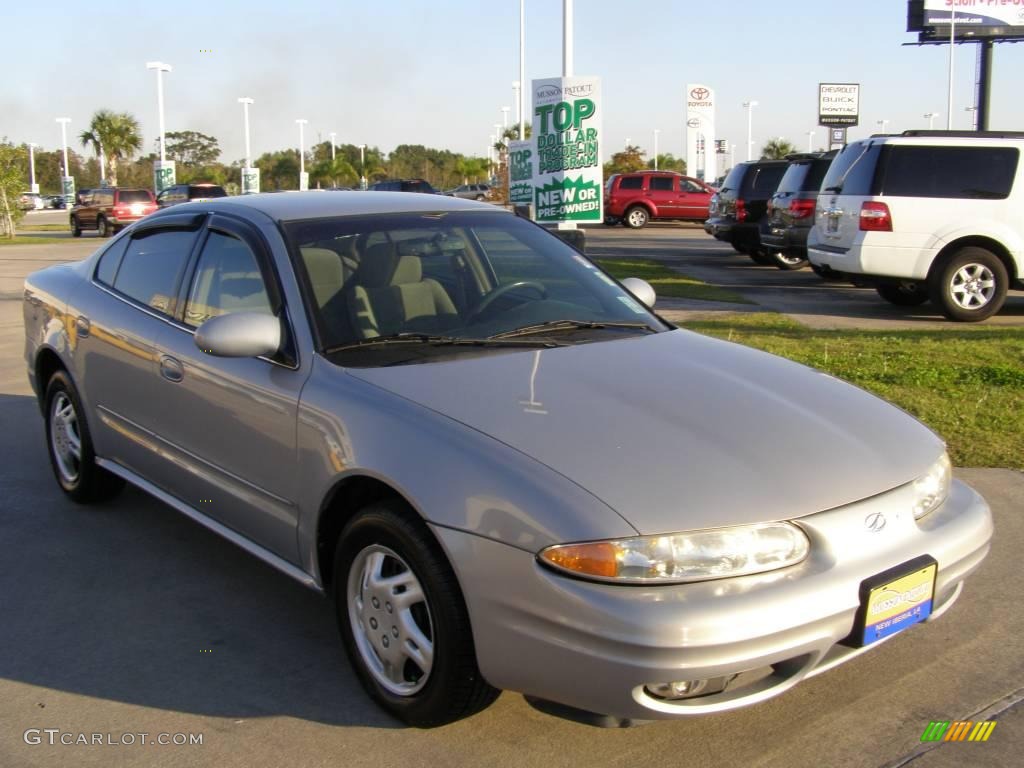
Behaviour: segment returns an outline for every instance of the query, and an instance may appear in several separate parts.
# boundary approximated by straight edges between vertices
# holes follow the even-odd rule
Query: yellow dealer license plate
[[[861,586],[861,606],[852,640],[858,645],[867,645],[899,632],[927,618],[931,613],[937,569],[937,563],[932,557],[923,556],[864,581]]]

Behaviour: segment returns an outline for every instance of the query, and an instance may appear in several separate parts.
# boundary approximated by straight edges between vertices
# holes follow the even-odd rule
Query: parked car
[[[70,224],[72,236],[79,237],[85,229],[95,229],[100,237],[108,237],[132,223],[158,210],[153,194],[149,190],[117,187],[109,187],[82,191],[78,193],[78,202],[70,211]]]
[[[774,264],[771,252],[760,243],[760,221],[767,215],[767,204],[789,166],[786,160],[740,162],[732,168],[712,202],[709,217],[704,225],[705,231],[720,240],[730,243],[736,251],[747,254],[758,264]]]
[[[1024,207],[1024,166],[1020,162],[1024,133],[935,131],[907,131],[900,135],[873,137],[848,144],[829,167],[817,205],[817,221],[808,238],[810,263],[875,286],[881,297],[897,305],[918,305],[930,300],[949,320],[980,321],[999,311],[1011,286],[1024,287],[1024,222],[1019,214]]]
[[[159,208],[164,208],[187,202],[203,202],[227,196],[226,192],[222,186],[210,183],[201,183],[179,184],[166,188],[157,195],[156,201]]]
[[[642,228],[651,220],[669,220],[702,221],[707,218],[710,200],[714,193],[712,189],[699,180],[672,172],[642,171],[632,173],[614,174],[607,179],[604,206],[604,223],[611,226],[620,223],[631,228]]]
[[[23,305],[28,377],[41,405],[49,458],[59,487],[76,503],[109,498],[127,480],[307,586],[333,596],[343,645],[367,693],[396,718],[422,727],[472,715],[506,689],[618,720],[676,718],[737,708],[767,699],[949,609],[988,552],[993,523],[985,500],[954,478],[941,439],[905,412],[853,386],[767,353],[676,328],[649,311],[655,292],[642,280],[617,281],[546,229],[491,205],[443,196],[299,193],[222,198],[197,208],[159,210],[78,263],[51,266],[26,278]],[[778,456],[828,457],[827,473]],[[892,679],[883,662],[861,669],[883,687]],[[685,398],[664,382],[686,382]]]
[[[422,179],[403,179],[401,180],[388,180],[377,182],[369,186],[369,191],[395,191],[434,194],[439,194],[437,190],[428,182]]]
[[[485,184],[463,184],[445,192],[446,195],[457,197],[464,199],[471,199],[481,201],[491,198],[491,189],[489,185]]]
[[[66,202],[63,195],[50,195],[46,197],[46,208],[53,209],[64,209],[66,206]]]
[[[42,196],[40,194],[31,192],[24,192],[19,197],[18,204],[22,211],[43,209],[45,206]]]
[[[767,251],[773,263],[782,270],[799,269],[807,265],[807,236],[815,218],[816,202],[822,181],[837,152],[797,154],[787,157],[789,164],[775,192],[768,202],[766,215],[760,222],[760,241]]]

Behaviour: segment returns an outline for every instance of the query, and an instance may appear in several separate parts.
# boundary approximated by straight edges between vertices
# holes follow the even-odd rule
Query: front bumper
[[[842,508],[799,519],[812,542],[812,553],[804,563],[771,573],[685,585],[650,587],[599,584],[565,577],[539,565],[534,554],[475,535],[449,529],[434,528],[460,579],[469,611],[481,673],[492,685],[579,709],[631,720],[665,719],[739,708],[777,695],[804,679],[870,650],[840,644],[854,629],[861,581],[925,553],[939,562],[932,619],[939,617],[959,595],[962,582],[986,557],[992,532],[991,513],[981,496],[957,481],[946,503],[919,523],[912,520],[907,486]],[[644,688],[649,684],[740,675],[722,692],[673,701],[654,698]],[[880,511],[892,521],[883,535],[865,530],[864,516]]]

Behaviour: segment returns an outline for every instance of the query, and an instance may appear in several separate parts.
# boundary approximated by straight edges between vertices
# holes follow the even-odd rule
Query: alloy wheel
[[[59,471],[63,480],[70,484],[78,481],[82,457],[82,443],[77,414],[70,398],[65,392],[61,392],[53,398],[50,425],[51,448]]]
[[[950,295],[954,303],[961,308],[969,310],[975,310],[985,306],[991,301],[996,291],[995,275],[987,266],[977,263],[968,263],[959,268],[950,279]]]

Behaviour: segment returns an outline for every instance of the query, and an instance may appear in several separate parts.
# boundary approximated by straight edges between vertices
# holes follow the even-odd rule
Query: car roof
[[[267,193],[220,198],[214,201],[198,203],[186,203],[173,207],[174,212],[182,212],[189,206],[200,207],[206,210],[237,214],[244,210],[258,211],[275,220],[284,221],[343,216],[360,216],[393,213],[424,213],[474,210],[506,212],[490,204],[439,195],[421,195],[402,192],[338,191],[328,194],[320,189],[301,192]]]

